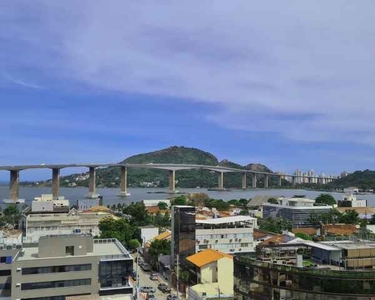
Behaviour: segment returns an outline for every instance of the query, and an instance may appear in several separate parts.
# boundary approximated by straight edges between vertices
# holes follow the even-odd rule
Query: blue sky
[[[220,159],[227,159],[243,164],[252,162],[265,164],[275,171],[291,172],[297,168],[335,174],[343,170],[375,169],[375,125],[374,121],[375,66],[373,62],[375,50],[374,1],[276,1],[251,2],[247,1],[157,1],[39,1],[3,0],[0,5],[0,143],[0,164],[91,162],[113,162],[141,152],[147,152],[174,145],[197,147],[213,153]],[[32,171],[22,173],[22,180],[50,177],[49,171]],[[0,171],[0,180],[6,180],[9,174]]]

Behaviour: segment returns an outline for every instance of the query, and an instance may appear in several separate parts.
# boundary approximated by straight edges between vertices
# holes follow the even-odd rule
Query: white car
[[[148,286],[143,286],[141,287],[140,288],[140,292],[143,293],[155,293],[156,291],[156,289],[152,287]]]

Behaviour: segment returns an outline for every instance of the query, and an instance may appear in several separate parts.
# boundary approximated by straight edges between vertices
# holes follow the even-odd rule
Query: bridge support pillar
[[[89,192],[86,196],[86,198],[91,199],[95,199],[99,197],[98,193],[97,195],[96,192],[96,168],[94,167],[89,167]]]
[[[296,182],[296,177],[294,176],[292,176],[292,186],[295,186]]]
[[[175,170],[170,170],[169,173],[169,193],[176,193],[175,182]]]
[[[122,197],[126,197],[131,195],[127,192],[127,167],[123,166],[121,166],[120,173],[120,192],[118,196]]]
[[[243,190],[247,189],[247,173],[245,172],[243,173],[242,174],[242,188]]]
[[[268,188],[269,186],[269,175],[265,175],[264,182],[264,188]]]
[[[219,172],[218,175],[218,189],[223,190],[224,188],[224,172]]]
[[[60,169],[58,168],[53,168],[52,171],[52,191],[53,199],[57,199],[59,197],[60,179]]]
[[[278,179],[278,186],[281,187],[282,185],[282,176],[279,176]]]
[[[257,175],[254,173],[252,173],[252,188],[255,189],[257,188]]]
[[[13,204],[19,203],[23,203],[26,201],[23,199],[19,199],[19,176],[20,170],[10,170],[10,184],[9,182],[10,195],[9,199],[4,199],[3,202],[7,204],[10,204],[15,203]]]

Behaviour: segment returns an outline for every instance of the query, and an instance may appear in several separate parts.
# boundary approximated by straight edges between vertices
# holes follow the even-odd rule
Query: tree
[[[268,219],[263,219],[259,220],[260,224],[259,225],[260,230],[263,230],[275,233],[282,233],[283,230],[286,230],[291,231],[293,225],[288,219],[282,218],[266,218]]]
[[[159,209],[162,210],[167,210],[168,208],[168,204],[164,202],[160,201],[158,204]]]
[[[103,238],[115,238],[119,240],[125,247],[129,246],[129,241],[134,238],[135,234],[135,228],[130,225],[125,219],[116,219],[116,220],[110,217],[102,219],[99,223],[99,229],[101,233],[100,237]]]
[[[371,217],[370,222],[368,222],[372,225],[374,225],[375,223],[375,215],[374,213]]]
[[[321,204],[329,205],[333,205],[337,203],[333,196],[329,194],[320,194],[315,200],[316,203]]]
[[[268,199],[268,203],[274,204],[278,204],[280,203],[276,200],[278,199],[273,198],[269,198],[271,199]]]
[[[21,214],[18,208],[15,204],[11,204],[3,210],[3,214],[0,221],[3,225],[8,224],[12,224],[15,228],[21,218]]]
[[[129,248],[134,251],[134,250],[138,249],[141,245],[139,241],[136,239],[131,239],[128,244]]]
[[[187,200],[185,196],[183,195],[180,196],[173,199],[173,205],[185,205],[187,204]]]
[[[136,226],[143,226],[150,225],[151,223],[151,218],[147,211],[143,202],[138,202],[134,203],[134,202],[128,206],[123,209],[123,213],[131,216],[131,220],[130,221],[131,225]]]
[[[354,210],[346,210],[344,214],[341,217],[340,222],[347,224],[358,224],[359,222],[360,221],[358,212],[357,212]]]
[[[151,262],[154,266],[156,262],[160,254],[161,255],[170,255],[171,253],[171,241],[169,240],[155,240],[151,242],[149,250],[151,261]]]
[[[312,240],[312,239],[308,234],[304,233],[296,233],[295,236],[302,239],[307,240]]]

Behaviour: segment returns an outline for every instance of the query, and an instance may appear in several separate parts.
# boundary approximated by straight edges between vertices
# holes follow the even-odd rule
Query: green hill
[[[225,166],[234,168],[273,172],[264,165],[256,164],[252,164],[244,166],[225,160],[219,162],[217,158],[212,154],[195,148],[181,147],[176,146],[152,152],[132,156],[122,161],[125,163],[144,164],[149,163],[179,163],[220,166]],[[149,186],[168,187],[168,171],[162,170],[140,169],[134,169],[130,168],[128,171],[128,186],[133,187]],[[217,187],[217,173],[205,170],[183,170],[176,172],[177,187],[185,188],[206,187]],[[120,169],[112,166],[107,168],[102,168],[97,170],[97,187],[118,187],[120,180]],[[74,174],[67,176],[61,178],[61,186],[88,186],[88,179],[87,172],[83,174]],[[231,174],[229,173],[225,175],[225,186],[229,188],[241,188],[241,174]],[[251,185],[249,177],[248,185]],[[46,184],[50,184],[49,180]]]
[[[356,171],[342,178],[335,180],[328,184],[327,185],[328,188],[337,189],[341,189],[353,186],[357,187],[362,190],[364,190],[375,189],[375,171],[366,169],[368,170],[360,171]]]

